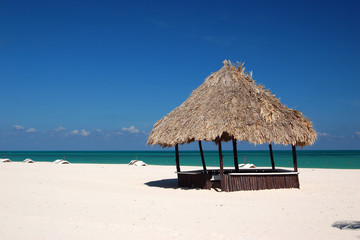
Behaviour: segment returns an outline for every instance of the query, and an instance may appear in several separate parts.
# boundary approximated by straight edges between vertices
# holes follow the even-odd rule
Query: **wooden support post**
[[[238,173],[239,169],[238,157],[237,152],[237,143],[235,138],[233,136],[232,139],[233,147],[234,163],[235,169]]]
[[[224,174],[223,161],[222,148],[221,144],[221,140],[219,140],[218,145],[219,156],[220,170],[220,177],[221,181],[220,179],[221,189],[223,191],[225,191],[225,184],[226,186]]]
[[[202,145],[201,141],[197,141],[199,142],[199,146],[201,158],[203,167],[203,170],[206,171],[206,167],[204,157],[202,146]]]
[[[272,144],[270,143],[269,145],[270,155],[272,167],[273,171],[275,168],[274,158],[273,155]]]
[[[224,174],[223,163],[223,159],[222,150],[221,141],[219,141],[218,144],[219,157],[220,169],[220,175],[223,175]]]
[[[295,145],[292,145],[293,160],[294,167],[294,171],[297,172],[298,170],[297,162],[296,147]]]
[[[176,162],[176,166],[177,172],[180,172],[180,169],[179,156],[178,144],[175,145],[175,150]]]

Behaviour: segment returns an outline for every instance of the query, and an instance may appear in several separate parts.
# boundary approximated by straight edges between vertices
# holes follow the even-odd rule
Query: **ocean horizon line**
[[[174,152],[175,150],[173,149],[169,150],[165,149],[163,150],[0,150],[0,154],[3,152],[163,152],[161,151],[168,152]],[[342,151],[356,151],[360,152],[360,149],[333,149],[329,150],[323,149],[303,149],[297,148],[296,150],[297,152],[314,151],[325,151],[329,152]],[[237,150],[237,152],[267,152],[270,150],[262,149],[257,150],[251,149],[247,150]],[[187,149],[183,150],[180,149],[179,151],[184,152],[197,152],[200,150],[191,150]],[[273,149],[273,151],[293,151],[290,149]],[[202,150],[205,152],[218,152],[218,150]],[[233,150],[226,149],[221,151],[225,152],[229,152],[229,151],[233,152]]]
[[[23,160],[29,158],[37,162],[50,162],[59,159],[64,159],[72,163],[93,163],[116,164],[127,164],[132,160],[136,159],[141,160],[150,165],[175,165],[175,152],[170,150],[143,150],[139,151],[133,150],[99,151],[67,150],[65,151],[0,151],[0,157],[8,158],[12,161],[25,161]],[[299,150],[297,154],[299,168],[325,168],[348,169],[360,169],[360,150]],[[264,167],[271,166],[269,150],[237,150],[238,163],[251,163],[259,167]],[[179,152],[181,165],[192,166],[202,166],[200,154],[199,150],[184,150]],[[273,153],[276,167],[293,167],[292,150],[274,150]],[[210,167],[215,166],[219,166],[219,155],[217,150],[205,150],[204,154],[206,165]],[[232,150],[223,150],[223,155],[224,167],[230,167],[234,166],[234,155]]]

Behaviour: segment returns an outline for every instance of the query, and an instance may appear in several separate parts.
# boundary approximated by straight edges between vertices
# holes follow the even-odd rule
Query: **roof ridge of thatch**
[[[199,140],[214,141],[219,138],[224,141],[228,141],[233,137],[241,141],[248,141],[255,144],[259,144],[267,142],[271,142],[289,145],[294,145],[303,146],[312,144],[316,138],[316,133],[312,128],[312,124],[308,119],[304,118],[301,112],[289,108],[282,104],[278,98],[262,85],[257,85],[252,77],[252,73],[245,72],[245,68],[243,63],[232,64],[230,60],[223,60],[223,68],[213,73],[197,88],[191,94],[182,104],[156,123],[148,139],[148,144],[158,144],[164,147],[171,146],[178,144],[188,143]]]

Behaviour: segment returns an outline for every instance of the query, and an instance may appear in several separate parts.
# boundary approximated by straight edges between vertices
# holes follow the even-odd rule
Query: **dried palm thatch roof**
[[[245,73],[243,64],[234,65],[229,61],[225,60],[221,69],[208,77],[205,82],[192,92],[188,99],[175,109],[156,123],[152,131],[149,136],[147,143],[154,145],[158,144],[163,147],[170,147],[178,144],[182,144],[200,140],[211,141],[229,141],[233,137],[240,141],[247,141],[254,144],[271,143],[287,145],[296,145],[301,147],[313,144],[316,138],[316,134],[310,121],[304,117],[302,113],[298,111],[285,106],[273,95],[261,85],[257,85],[252,78],[252,74]]]

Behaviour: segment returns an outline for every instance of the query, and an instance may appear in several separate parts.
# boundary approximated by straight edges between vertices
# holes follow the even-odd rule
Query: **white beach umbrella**
[[[7,158],[2,158],[1,157],[0,162],[5,163],[13,162],[9,159]]]
[[[35,162],[31,159],[28,158],[24,160],[23,163],[33,163]]]

